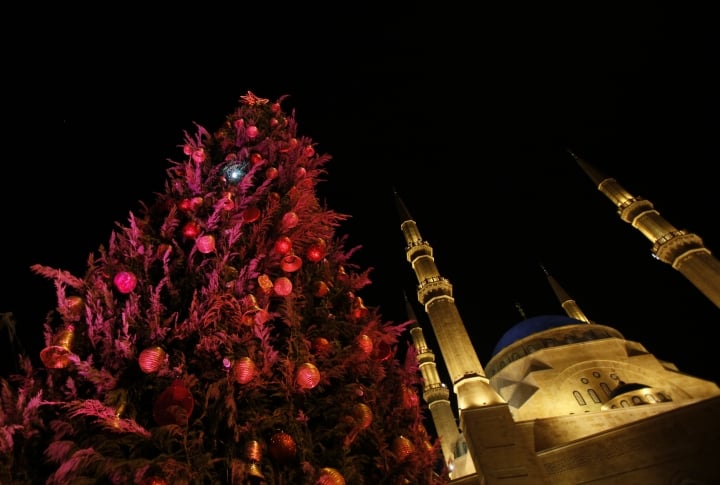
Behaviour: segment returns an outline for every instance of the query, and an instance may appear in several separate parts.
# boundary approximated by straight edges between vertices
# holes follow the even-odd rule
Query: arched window
[[[606,397],[610,397],[610,393],[611,393],[610,387],[606,384],[604,383],[600,383],[600,386]]]
[[[594,402],[596,403],[600,403],[601,401],[599,397],[594,389],[588,389],[588,394],[593,401]]]
[[[573,394],[575,398],[579,405],[583,406],[586,405],[586,402],[579,391],[574,391]]]

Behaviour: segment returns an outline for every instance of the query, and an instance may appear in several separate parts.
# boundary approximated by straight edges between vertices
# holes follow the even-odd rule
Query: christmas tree
[[[192,484],[447,484],[437,442],[424,427],[425,407],[418,397],[420,383],[416,355],[406,332],[409,323],[384,322],[378,308],[365,304],[359,292],[370,283],[370,268],[361,268],[351,260],[359,246],[349,248],[347,236],[336,233],[347,216],[328,209],[315,192],[331,157],[317,152],[311,139],[299,134],[294,112],[283,109],[284,96],[273,102],[248,92],[214,134],[196,123],[194,133],[184,132],[181,161],[170,160],[164,190],[113,230],[107,243],[89,256],[84,276],[38,264],[31,270],[54,283],[58,305],[47,313],[40,365],[21,354],[21,371],[2,381],[0,425],[0,481],[15,483],[81,484],[89,483]]]

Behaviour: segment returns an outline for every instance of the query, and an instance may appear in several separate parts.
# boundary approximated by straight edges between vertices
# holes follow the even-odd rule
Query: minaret
[[[431,413],[436,432],[440,440],[442,452],[447,466],[450,471],[450,477],[454,479],[475,472],[471,462],[467,464],[456,448],[460,438],[458,424],[449,399],[450,392],[446,386],[442,383],[436,366],[434,353],[428,346],[422,329],[417,319],[415,312],[406,295],[405,294],[406,309],[409,320],[414,321],[409,325],[410,331],[417,354],[417,360],[423,379],[423,398],[426,402]]]
[[[568,316],[577,320],[589,323],[591,323],[579,306],[560,285],[552,275],[543,266],[542,268],[546,275],[549,285],[550,283],[551,288]]]
[[[698,235],[676,228],[665,220],[654,207],[652,203],[640,197],[635,197],[628,192],[613,178],[607,177],[587,162],[570,152],[580,166],[601,192],[607,196],[616,206],[621,219],[629,223],[647,237],[652,242],[652,253],[658,259],[670,265],[684,276],[719,308],[720,306],[720,263],[704,245],[703,241]]]
[[[456,394],[460,410],[505,402],[491,387],[454,302],[451,283],[440,275],[434,261],[432,248],[421,236],[417,226],[399,196],[395,193],[396,204],[401,220],[401,229],[406,241],[406,256],[414,271],[419,283],[417,290],[418,301],[423,305],[427,313]]]

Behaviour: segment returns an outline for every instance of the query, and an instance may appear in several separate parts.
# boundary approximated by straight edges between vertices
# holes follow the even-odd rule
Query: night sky
[[[42,322],[55,303],[53,283],[29,272],[35,262],[83,275],[88,255],[107,242],[111,231],[163,187],[167,159],[180,159],[184,130],[194,132],[194,122],[214,132],[247,91],[272,100],[288,94],[283,108],[296,111],[300,134],[314,139],[317,150],[333,156],[319,194],[331,209],[353,216],[340,230],[361,247],[354,262],[372,269],[373,284],[361,294],[367,305],[379,306],[386,320],[405,321],[404,291],[414,303],[415,278],[407,261],[392,191],[396,188],[433,249],[439,272],[453,283],[456,302],[484,365],[501,334],[525,316],[562,312],[541,268],[553,274],[592,321],[612,326],[687,373],[720,382],[714,340],[719,310],[678,272],[651,257],[649,240],[618,217],[611,202],[600,193],[567,153],[569,148],[621,183],[630,193],[650,200],[670,224],[700,234],[709,249],[720,255],[716,169],[719,113],[716,19],[709,4],[664,6],[654,2],[603,2],[601,6],[468,7],[439,11],[413,5],[398,13],[364,4],[328,10],[259,11],[186,7],[163,15],[141,11],[19,13],[4,64],[3,234],[1,312],[13,312],[22,345],[35,353],[41,346]]]

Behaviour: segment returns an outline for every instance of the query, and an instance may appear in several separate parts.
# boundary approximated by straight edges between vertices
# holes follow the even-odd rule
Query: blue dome
[[[516,324],[504,333],[496,345],[492,353],[493,357],[505,348],[513,343],[530,335],[552,328],[569,325],[580,324],[585,324],[585,322],[563,315],[541,315],[526,319]]]

